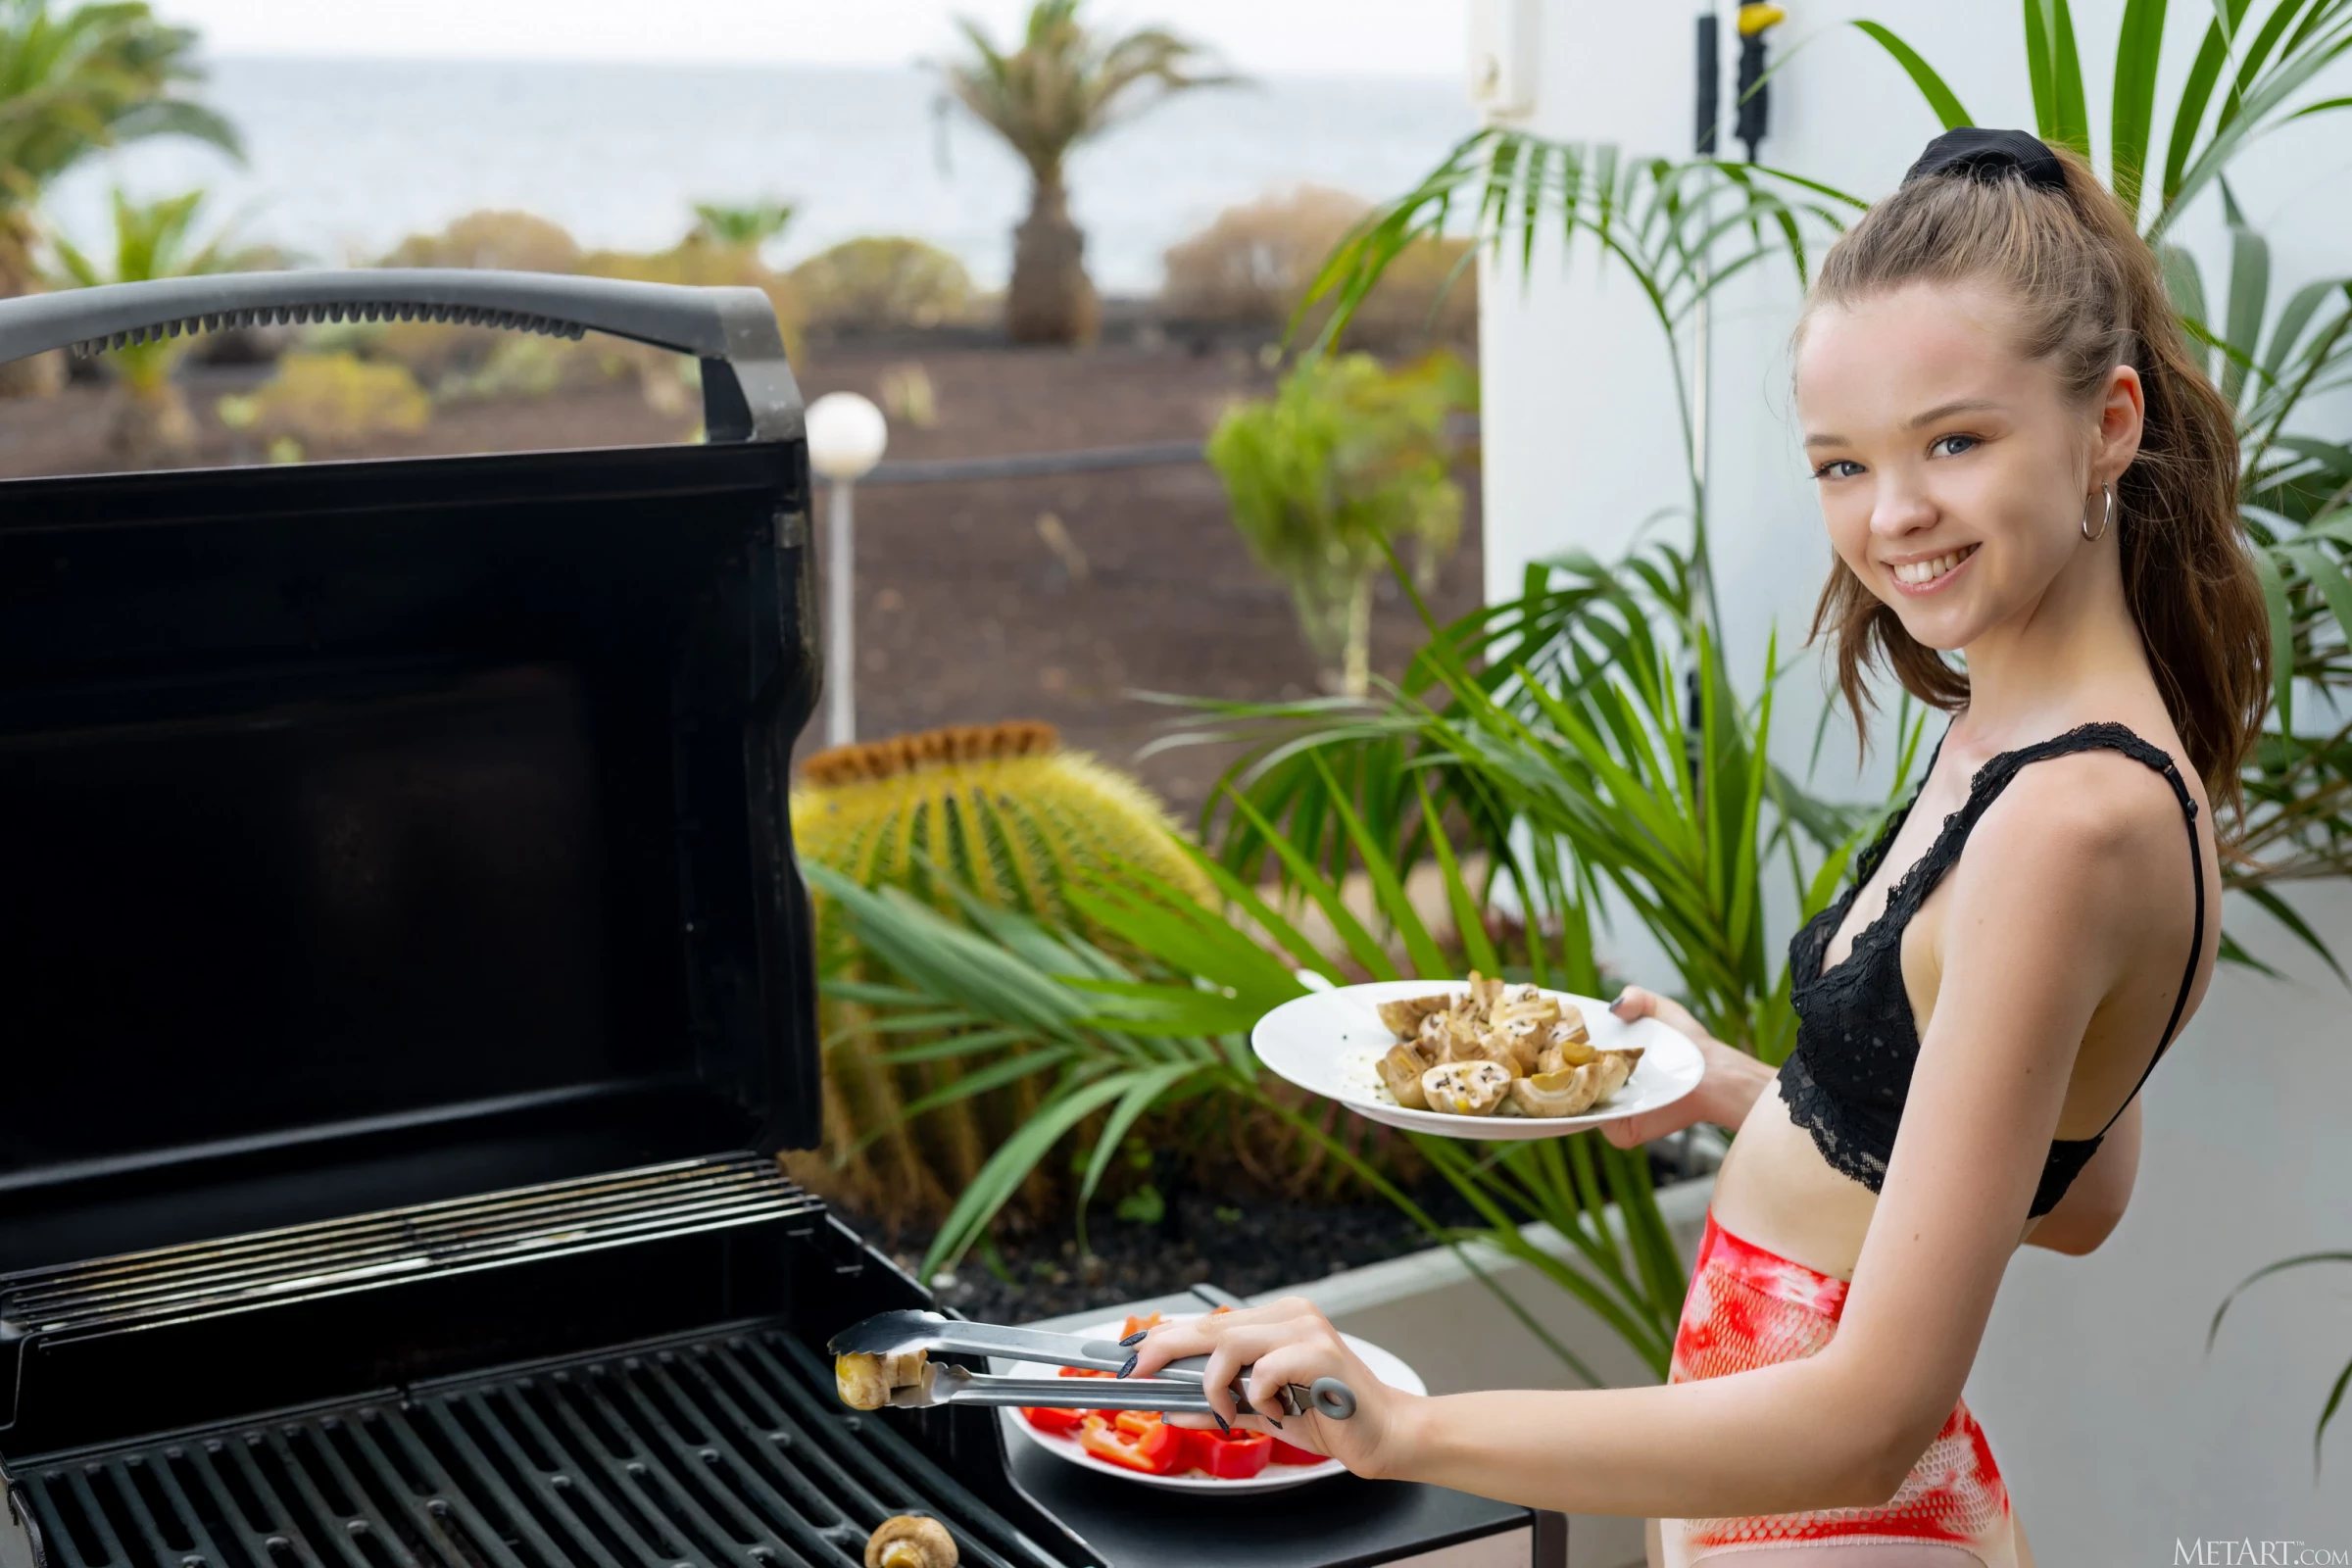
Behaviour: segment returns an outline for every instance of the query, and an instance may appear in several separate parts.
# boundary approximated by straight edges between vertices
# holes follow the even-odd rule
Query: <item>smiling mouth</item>
[[[1898,583],[1911,588],[1929,587],[1954,570],[1977,551],[1979,546],[1972,545],[1931,560],[1890,565],[1889,571]]]

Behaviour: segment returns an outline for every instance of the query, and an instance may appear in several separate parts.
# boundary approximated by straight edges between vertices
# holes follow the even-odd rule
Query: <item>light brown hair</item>
[[[2231,411],[2189,356],[2152,251],[2081,157],[2057,147],[2067,181],[2064,193],[2032,184],[2014,168],[1982,173],[1956,169],[1913,180],[1875,206],[1826,254],[1806,306],[1850,305],[1909,283],[1988,282],[2012,303],[2020,350],[2030,360],[2052,362],[2068,394],[2087,402],[2118,365],[2131,364],[2144,386],[2144,426],[2138,454],[2114,486],[2124,587],[2169,713],[2211,800],[2239,805],[2239,768],[2261,731],[2272,680],[2267,612],[2237,509],[2238,452]],[[1906,632],[1898,615],[1838,560],[1821,593],[1807,642],[1829,637],[1841,694],[1865,736],[1871,700],[1863,672],[1883,661],[1911,695],[1945,712],[1965,707],[1970,689],[1966,673]]]

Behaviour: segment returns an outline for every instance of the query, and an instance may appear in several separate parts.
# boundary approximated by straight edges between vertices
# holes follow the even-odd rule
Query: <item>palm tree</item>
[[[0,299],[36,287],[34,204],[54,179],[98,150],[155,135],[189,135],[241,158],[239,141],[229,124],[214,112],[179,95],[181,85],[201,79],[192,60],[197,34],[158,21],[143,0],[105,0],[54,14],[49,0],[0,0]],[[24,364],[0,367],[0,395],[39,387],[38,373]]]
[[[60,234],[48,239],[60,265],[49,280],[62,287],[143,281],[245,270],[268,264],[273,258],[265,250],[229,248],[225,229],[198,245],[191,236],[205,193],[199,189],[142,204],[133,203],[117,187],[112,198],[114,231],[111,257],[103,267]],[[119,388],[109,442],[127,463],[149,465],[186,453],[196,442],[195,422],[172,373],[191,343],[188,337],[158,338],[113,351],[105,361]]]
[[[1083,264],[1084,236],[1070,220],[1063,167],[1073,147],[1179,90],[1238,80],[1229,74],[1196,71],[1205,51],[1164,29],[1150,26],[1112,39],[1088,28],[1077,16],[1083,0],[1035,0],[1018,49],[1004,53],[971,19],[957,19],[971,49],[969,58],[943,67],[949,88],[974,115],[1004,137],[1030,170],[1033,181],[1030,213],[1015,231],[1014,265],[1006,303],[1006,326],[1016,342],[1066,343],[1091,340],[1099,322],[1099,304]]]

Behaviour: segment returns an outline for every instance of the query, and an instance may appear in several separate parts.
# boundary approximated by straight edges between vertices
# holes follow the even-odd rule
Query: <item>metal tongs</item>
[[[925,1360],[919,1384],[892,1389],[889,1402],[896,1407],[920,1408],[952,1403],[1046,1406],[1214,1413],[1203,1385],[1206,1355],[1172,1361],[1152,1377],[1074,1382],[1063,1378],[1016,1378],[975,1373],[954,1365]],[[827,1343],[831,1354],[901,1355],[916,1351],[996,1356],[1115,1373],[1134,1357],[1130,1348],[1117,1343],[1029,1329],[954,1320],[932,1311],[894,1309],[846,1327]],[[1284,1414],[1297,1417],[1310,1409],[1334,1420],[1349,1419],[1357,1407],[1353,1392],[1338,1378],[1322,1377],[1307,1386],[1287,1383],[1281,1392]],[[1271,1414],[1254,1410],[1242,1392],[1250,1369],[1243,1368],[1230,1392],[1239,1414]]]

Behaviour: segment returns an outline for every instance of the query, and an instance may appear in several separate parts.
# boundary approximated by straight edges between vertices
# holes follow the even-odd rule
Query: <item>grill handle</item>
[[[30,1497],[4,1470],[0,1470],[0,1568],[51,1568],[39,1527],[32,1511]]]
[[[704,287],[549,273],[455,269],[351,269],[231,273],[98,286],[0,301],[0,364],[60,348],[86,355],[162,338],[233,327],[347,320],[423,320],[522,330],[576,339],[591,329],[695,356],[701,361],[707,438],[712,442],[788,440],[802,434],[802,400],[786,359],[772,305],[761,291],[748,287]]]

